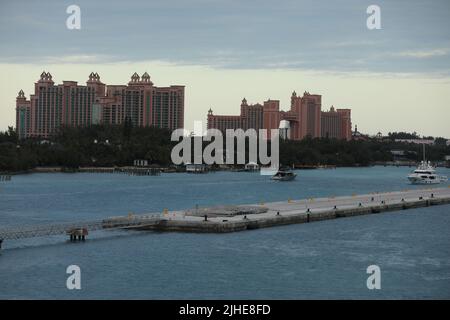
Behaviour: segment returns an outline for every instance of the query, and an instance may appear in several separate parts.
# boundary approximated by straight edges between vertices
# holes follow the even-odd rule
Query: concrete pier
[[[313,222],[317,221],[385,212],[390,211],[398,211],[415,208],[437,205],[450,204],[450,188],[419,189],[382,193],[311,199],[294,200],[288,199],[286,201],[240,206],[234,208],[244,207],[245,215],[237,213],[232,217],[227,209],[221,217],[216,208],[209,208],[195,209],[196,214],[192,214],[192,210],[178,211],[174,212],[166,211],[159,222],[153,225],[132,227],[132,229],[143,230],[220,233],[241,231],[292,224]],[[248,213],[248,207],[261,208],[253,213]],[[207,211],[215,213],[209,217]]]
[[[317,221],[394,211],[403,211],[408,209],[440,205],[450,204],[450,186],[446,188],[437,188],[419,189],[370,194],[296,200],[288,199],[284,201],[245,205],[230,205],[202,208],[197,206],[193,209],[178,211],[171,211],[164,209],[162,213],[136,215],[131,213],[126,216],[112,217],[100,220],[43,225],[0,228],[0,248],[4,240],[9,240],[67,234],[71,242],[84,241],[91,231],[118,229],[149,230],[209,233],[220,233],[233,232],[301,223],[311,223]]]

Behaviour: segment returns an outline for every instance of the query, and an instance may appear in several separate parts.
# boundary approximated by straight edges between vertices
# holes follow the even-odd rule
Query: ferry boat
[[[431,165],[430,161],[425,161],[425,143],[423,146],[423,159],[418,167],[412,173],[408,175],[408,180],[413,184],[439,184],[448,180],[447,176],[440,176],[436,173],[435,168]]]
[[[295,179],[297,175],[297,174],[289,170],[280,170],[274,175],[273,175],[271,179],[273,180],[280,181],[290,181]]]

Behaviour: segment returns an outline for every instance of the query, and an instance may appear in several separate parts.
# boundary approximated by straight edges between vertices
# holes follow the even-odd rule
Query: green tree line
[[[170,154],[173,147],[176,143],[170,140],[171,134],[170,130],[153,127],[134,127],[127,120],[122,126],[97,125],[81,128],[63,127],[49,139],[43,139],[31,138],[19,140],[16,131],[11,127],[5,132],[0,132],[0,172],[13,172],[29,170],[38,166],[58,166],[70,168],[77,168],[81,166],[93,166],[104,167],[132,165],[135,159],[146,159],[152,164],[163,166],[168,166],[172,165]],[[309,165],[366,166],[378,161],[390,161],[394,160],[391,150],[402,150],[406,152],[403,158],[416,161],[422,158],[422,145],[395,142],[394,137],[416,137],[415,133],[410,135],[402,133],[392,134],[385,140],[373,139],[351,141],[323,138],[306,138],[300,141],[280,141],[280,162],[284,165]],[[435,146],[427,146],[427,159],[434,161],[442,161],[445,155],[450,155],[450,147],[446,146],[445,139],[437,140]],[[203,142],[204,147],[209,143]]]

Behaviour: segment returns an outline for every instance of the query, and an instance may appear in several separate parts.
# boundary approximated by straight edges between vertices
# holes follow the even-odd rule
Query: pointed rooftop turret
[[[150,79],[150,75],[146,72],[142,75],[141,80],[141,82],[144,83],[149,84],[153,84]]]
[[[132,76],[131,79],[135,81],[139,80],[140,79],[139,75],[135,72]]]

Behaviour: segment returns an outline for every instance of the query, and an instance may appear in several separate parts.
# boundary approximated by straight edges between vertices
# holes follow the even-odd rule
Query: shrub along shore
[[[153,167],[172,168],[171,153],[172,149],[178,142],[170,140],[172,134],[169,130],[152,127],[108,126],[96,125],[91,127],[79,128],[62,128],[49,139],[31,138],[20,140],[12,127],[5,132],[0,132],[0,173],[58,172],[62,171],[75,172],[81,167],[103,167],[107,168],[133,166],[134,160],[145,159]],[[344,166],[369,166],[375,164],[389,164],[395,160],[392,150],[403,151],[402,159],[405,164],[414,163],[422,159],[422,146],[419,144],[396,142],[394,133],[383,139],[371,138],[349,141],[323,138],[306,138],[300,141],[285,140],[280,142],[280,163],[284,165],[302,167],[306,168]],[[450,155],[450,147],[445,145],[445,139],[439,138],[433,146],[427,146],[427,159],[434,162],[443,161],[445,155]]]

